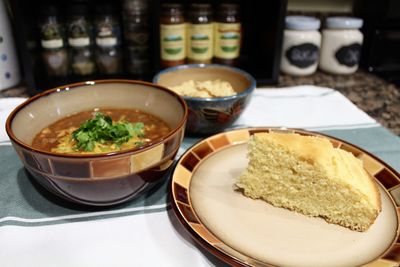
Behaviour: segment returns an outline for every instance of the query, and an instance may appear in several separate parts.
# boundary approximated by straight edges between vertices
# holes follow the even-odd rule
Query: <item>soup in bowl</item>
[[[163,87],[149,83],[129,80],[103,80],[78,83],[50,90],[29,99],[14,110],[7,119],[6,130],[16,151],[29,173],[44,187],[60,197],[76,203],[97,206],[113,205],[133,198],[165,179],[176,155],[184,135],[184,130],[187,117],[187,108],[183,99],[178,95]]]

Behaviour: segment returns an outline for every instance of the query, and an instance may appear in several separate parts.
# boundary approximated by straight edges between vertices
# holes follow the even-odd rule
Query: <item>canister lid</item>
[[[285,21],[285,23],[286,29],[301,30],[318,30],[320,27],[320,20],[314,17],[308,16],[286,16]]]
[[[325,22],[325,26],[326,28],[345,29],[358,29],[362,27],[363,25],[363,20],[359,18],[353,17],[328,17]]]

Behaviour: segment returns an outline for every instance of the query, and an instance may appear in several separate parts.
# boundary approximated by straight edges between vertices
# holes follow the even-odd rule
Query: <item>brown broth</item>
[[[142,122],[144,125],[144,138],[147,140],[146,143],[152,143],[166,136],[171,130],[165,122],[155,116],[136,109],[117,109],[106,108],[102,109],[98,109],[80,112],[61,119],[53,123],[39,132],[35,137],[32,143],[34,148],[50,152],[57,147],[61,138],[69,134],[73,131],[79,128],[82,123],[89,119],[94,118],[96,112],[100,112],[111,117],[114,122],[122,120],[133,123]]]

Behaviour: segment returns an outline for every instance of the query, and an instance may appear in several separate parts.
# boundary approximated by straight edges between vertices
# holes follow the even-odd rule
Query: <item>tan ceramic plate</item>
[[[399,266],[400,260],[399,220],[400,208],[400,175],[377,158],[355,146],[326,135],[334,145],[351,152],[363,161],[367,170],[378,182],[382,200],[382,211],[373,225],[365,233],[355,232],[343,227],[327,223],[322,219],[309,217],[283,209],[274,207],[262,201],[246,198],[241,193],[234,190],[234,183],[247,165],[246,152],[246,145],[249,138],[254,132],[267,132],[271,128],[250,128],[226,132],[215,135],[201,141],[188,150],[179,160],[173,174],[171,184],[171,200],[174,210],[181,222],[197,241],[210,252],[229,264],[239,266],[267,266],[271,265],[290,266],[357,266],[366,264],[370,266]],[[311,132],[296,130],[279,130],[299,133],[305,135],[318,135]]]

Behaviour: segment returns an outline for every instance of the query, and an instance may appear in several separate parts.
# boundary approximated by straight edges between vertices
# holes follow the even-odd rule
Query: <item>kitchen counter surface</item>
[[[400,87],[390,83],[376,76],[376,75],[360,70],[353,74],[348,76],[342,75],[334,75],[318,72],[310,76],[304,77],[295,77],[287,75],[280,75],[278,87],[308,84],[332,88],[338,90],[353,102],[353,103],[395,134],[400,136]]]
[[[332,88],[341,92],[360,108],[384,126],[389,129],[395,134],[400,136],[400,87],[390,83],[372,74],[359,70],[355,74],[347,76],[341,75],[332,75],[321,72],[317,72],[311,76],[301,77],[295,77],[287,75],[281,75],[279,78],[279,83],[276,87],[283,87],[308,84]],[[0,92],[0,97],[15,97],[20,96],[27,97],[28,95],[24,87],[21,86],[1,91]]]

